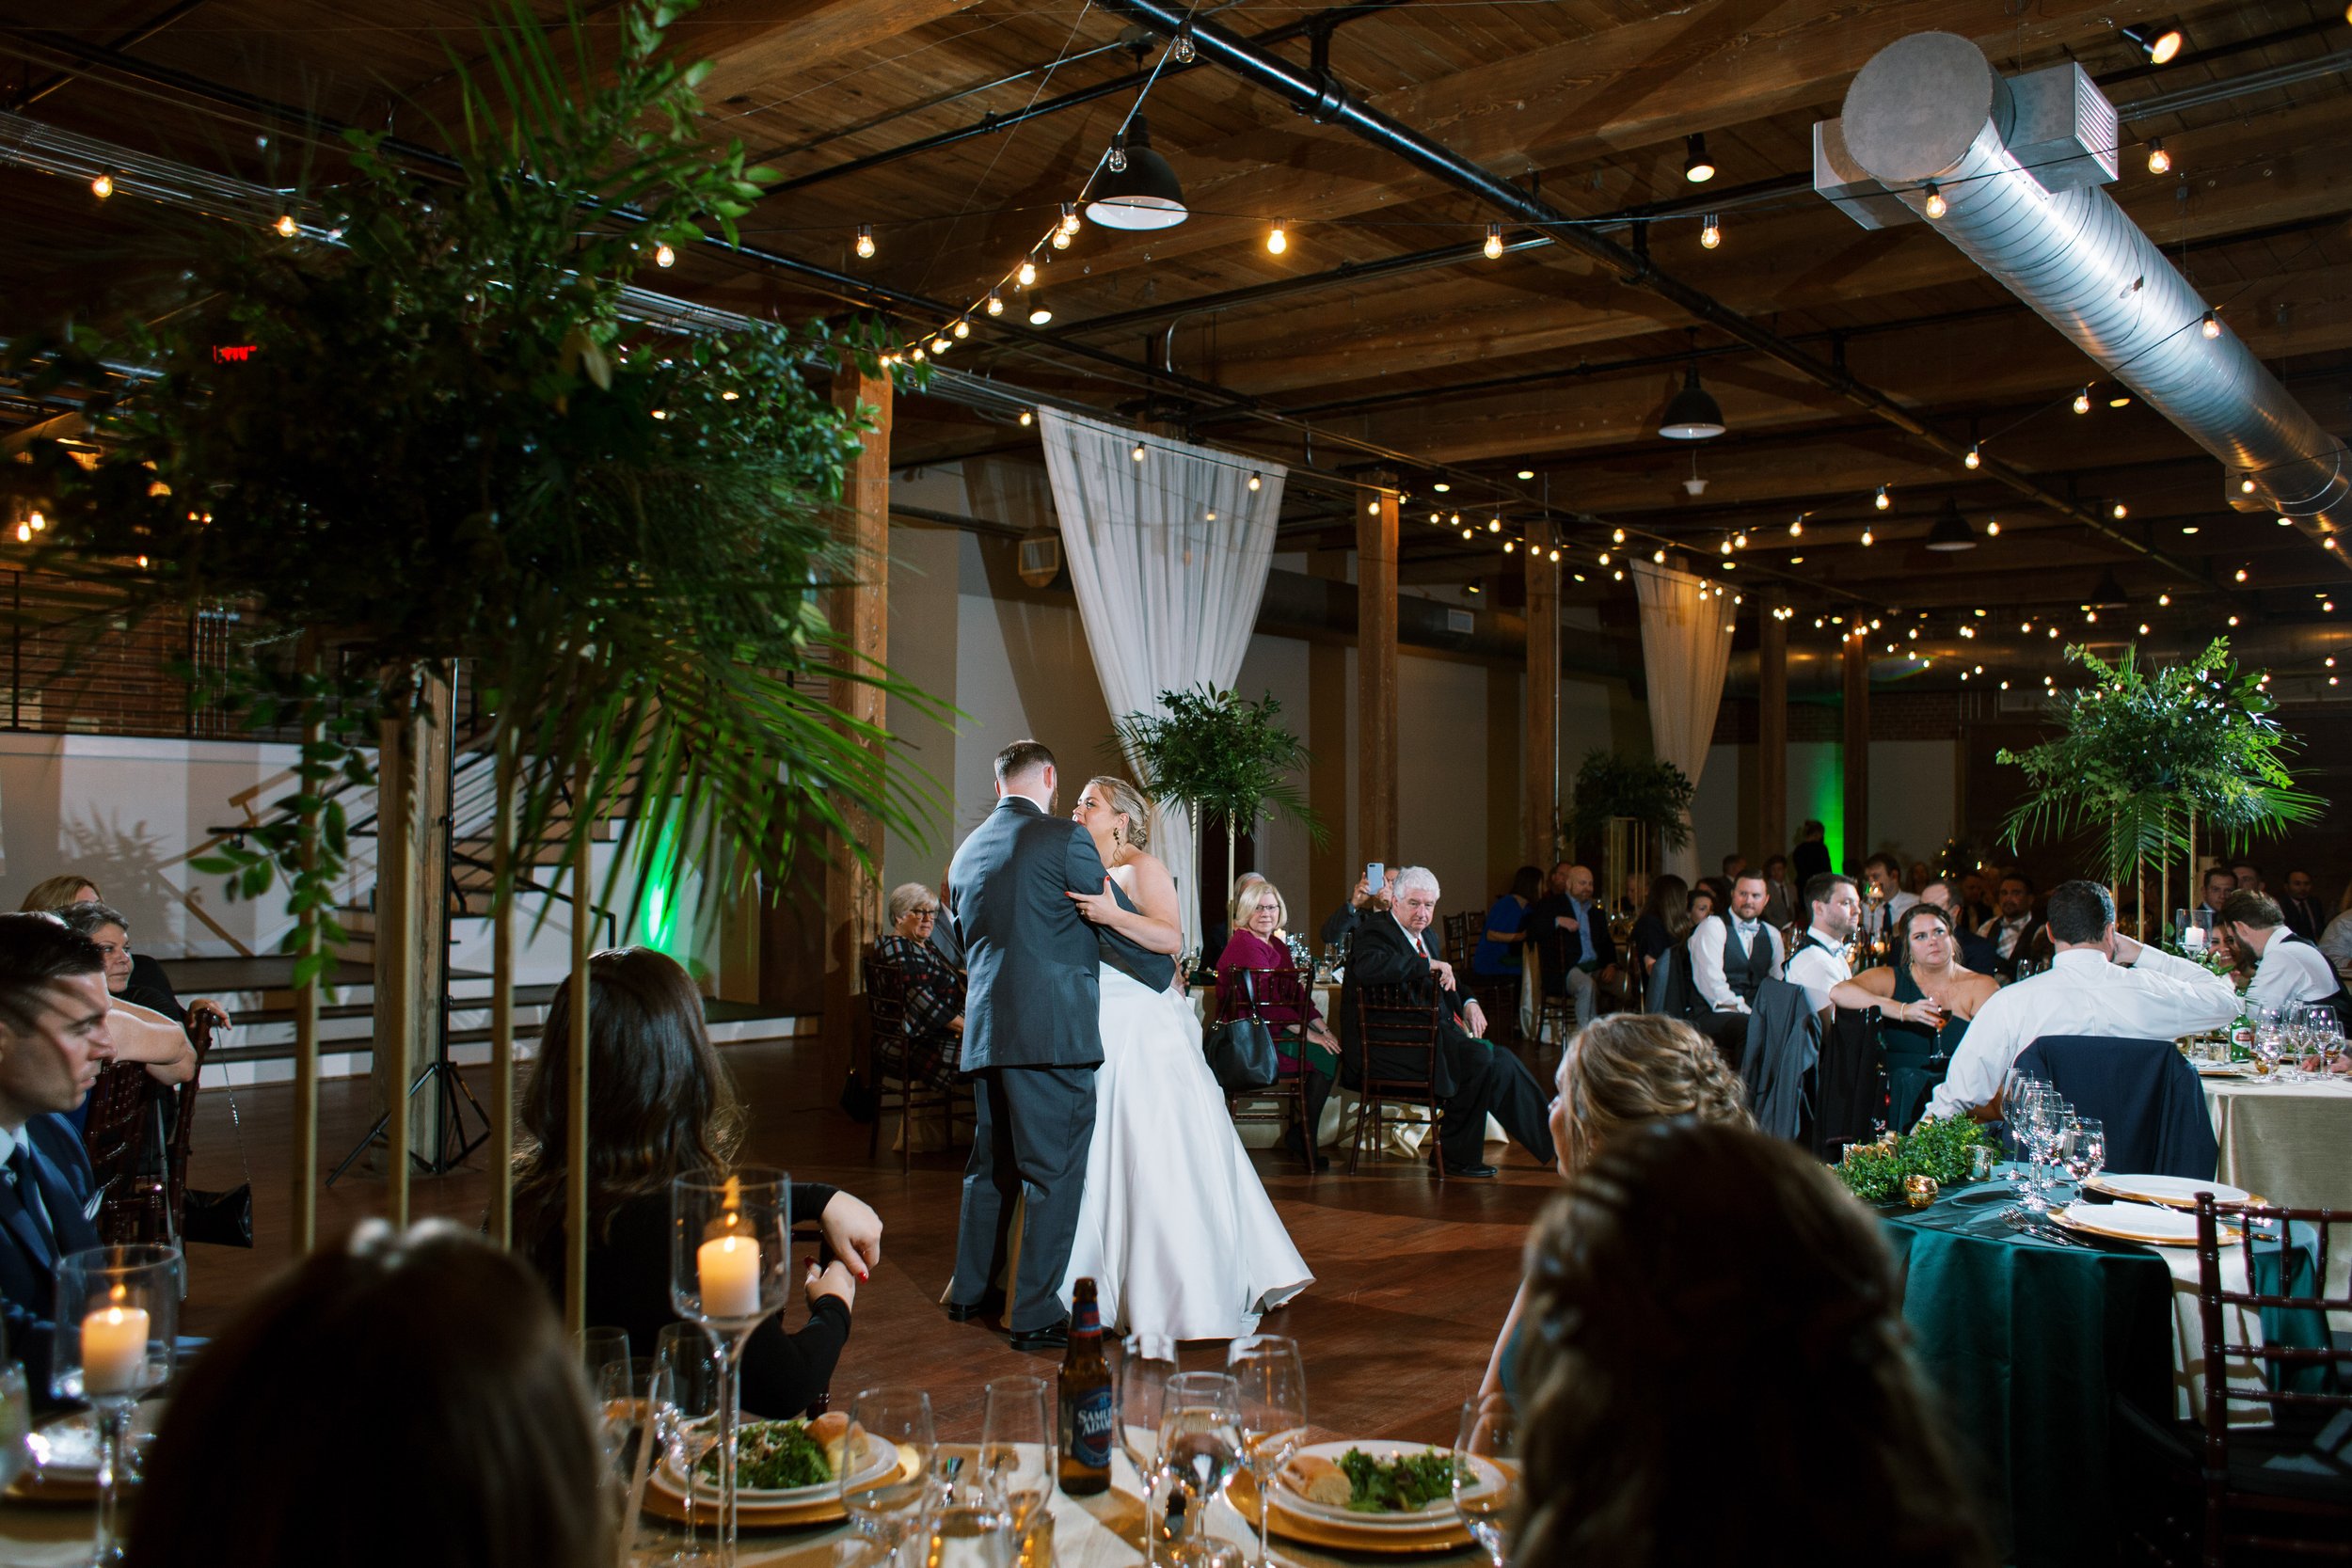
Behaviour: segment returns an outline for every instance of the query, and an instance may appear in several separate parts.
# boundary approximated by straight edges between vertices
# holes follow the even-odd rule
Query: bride
[[[1202,1030],[1187,996],[1169,982],[1155,990],[1105,962],[1100,973],[1102,1066],[1097,1074],[1097,1112],[1063,1299],[1082,1275],[1096,1279],[1104,1323],[1152,1341],[1230,1338],[1255,1331],[1260,1314],[1284,1304],[1313,1281],[1248,1159],[1202,1050]],[[1155,954],[1173,954],[1182,944],[1176,889],[1166,864],[1145,851],[1150,812],[1139,793],[1122,779],[1096,778],[1088,782],[1072,815],[1091,835],[1108,874],[1134,907],[1124,909],[1111,892],[1072,895],[1090,922],[1120,932]]]

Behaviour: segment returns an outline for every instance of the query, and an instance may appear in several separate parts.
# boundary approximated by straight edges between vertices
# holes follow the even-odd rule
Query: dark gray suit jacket
[[[1103,1060],[1099,1023],[1099,939],[1068,893],[1100,893],[1106,874],[1089,835],[1073,819],[1050,816],[1024,797],[1007,795],[958,848],[948,871],[948,915],[964,957],[967,979],[966,1020],[961,1062],[966,1072],[999,1067],[1099,1065]]]

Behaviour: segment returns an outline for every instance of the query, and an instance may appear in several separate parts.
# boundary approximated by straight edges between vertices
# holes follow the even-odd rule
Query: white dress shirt
[[[1749,1013],[1750,1005],[1737,994],[1726,978],[1724,958],[1727,933],[1736,929],[1740,952],[1749,951],[1759,929],[1769,937],[1772,954],[1770,978],[1784,978],[1784,957],[1779,932],[1760,922],[1711,917],[1704,921],[1692,932],[1688,942],[1693,984],[1700,995],[1717,1011]]]
[[[1977,931],[1979,936],[1994,940],[1997,956],[2005,960],[2017,957],[2017,944],[2033,927],[2033,916],[2030,911],[2012,919],[1995,915],[1984,923]]]
[[[2274,929],[2244,994],[2248,1004],[2281,1007],[2302,1003],[2328,1001],[2342,986],[2330,963],[2316,945],[2293,939],[2284,925]]]
[[[1951,1058],[1946,1080],[1931,1094],[1926,1114],[1944,1117],[1987,1105],[1998,1098],[2015,1060],[2031,1042],[2045,1036],[2090,1036],[2167,1040],[2228,1024],[2236,1017],[2240,1002],[2232,985],[2199,963],[2142,946],[2133,965],[2117,965],[2094,948],[2057,952],[2049,970],[2000,989],[1980,1006]]]
[[[2322,954],[2329,959],[2340,974],[2352,971],[2352,911],[2336,915],[2330,920],[2318,939],[2317,945]]]
[[[1785,961],[1785,978],[1806,990],[1809,1004],[1816,1011],[1830,1006],[1830,989],[1852,977],[1852,970],[1846,958],[1846,942],[1815,928],[1808,932],[1814,944],[1802,946]]]

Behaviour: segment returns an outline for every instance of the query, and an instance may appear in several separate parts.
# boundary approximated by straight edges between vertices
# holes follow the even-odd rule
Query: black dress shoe
[[[1496,1178],[1499,1174],[1499,1168],[1492,1164],[1481,1164],[1447,1167],[1447,1174],[1458,1178],[1480,1180]]]
[[[1029,1330],[1012,1332],[1010,1336],[1010,1348],[1020,1352],[1042,1352],[1066,1350],[1069,1343],[1070,1322],[1066,1318],[1055,1323]]]
[[[978,1303],[965,1304],[949,1301],[946,1308],[948,1319],[956,1323],[1000,1314],[1005,1305],[1002,1292],[991,1291],[984,1294]]]
[[[1295,1132],[1284,1138],[1284,1147],[1293,1156],[1318,1172],[1331,1169],[1332,1161],[1317,1149],[1311,1154],[1303,1141]]]

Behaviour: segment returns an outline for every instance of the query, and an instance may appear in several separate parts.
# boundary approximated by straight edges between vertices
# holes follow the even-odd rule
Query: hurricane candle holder
[[[736,1559],[738,1526],[737,1451],[740,1363],[750,1335],[760,1322],[779,1311],[787,1301],[790,1226],[788,1176],[777,1169],[749,1167],[724,1173],[703,1171],[678,1176],[671,1185],[673,1304],[681,1318],[702,1326],[721,1357],[716,1448],[719,1472],[718,1556],[724,1568],[732,1568]]]
[[[57,1265],[52,1391],[59,1399],[86,1402],[93,1410],[98,1439],[97,1502],[92,1560],[100,1568],[108,1568],[123,1560],[119,1506],[125,1441],[132,1409],[140,1398],[167,1382],[173,1368],[183,1256],[176,1245],[107,1245],[66,1255]]]

